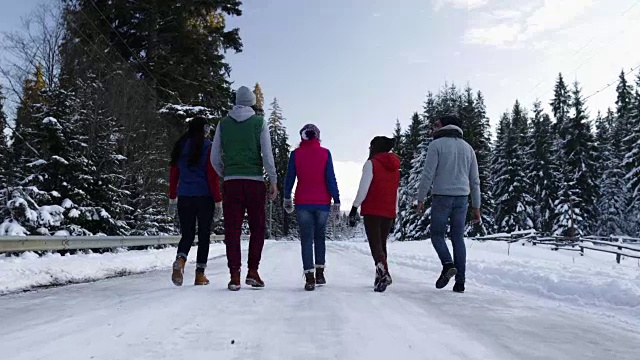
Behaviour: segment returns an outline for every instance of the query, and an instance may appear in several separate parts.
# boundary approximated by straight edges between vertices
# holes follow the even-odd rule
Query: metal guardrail
[[[180,236],[0,236],[0,253],[6,253],[30,251],[50,251],[71,250],[94,249],[101,249],[127,247],[162,246],[163,245],[177,245],[180,240]],[[220,242],[224,240],[224,235],[211,235],[211,242]],[[250,236],[242,235],[241,240],[247,240]]]

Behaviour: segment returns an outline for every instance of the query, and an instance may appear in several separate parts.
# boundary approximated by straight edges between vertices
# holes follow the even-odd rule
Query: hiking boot
[[[326,284],[326,280],[324,276],[324,267],[317,267],[315,271],[316,271],[315,278],[315,284],[320,285],[324,285]]]
[[[311,291],[315,290],[316,280],[312,271],[308,272],[305,272],[305,287],[304,285],[305,290],[310,291]]]
[[[177,286],[182,286],[183,282],[183,278],[184,270],[186,262],[186,259],[182,257],[178,257],[174,262],[173,264],[172,279],[173,284]]]
[[[457,274],[457,270],[452,262],[447,264],[443,265],[443,269],[440,276],[437,280],[435,285],[437,289],[441,289],[445,287],[449,282],[451,278],[452,278]]]
[[[210,283],[205,274],[204,271],[198,271],[196,270],[195,276],[195,280],[194,285],[198,286],[201,285],[209,285]]]
[[[231,291],[236,291],[240,290],[241,286],[240,281],[241,283],[240,276],[240,272],[239,270],[237,271],[232,271],[230,274],[230,280],[228,284],[228,289]]]
[[[261,278],[260,277],[257,270],[249,270],[246,279],[245,283],[255,288],[263,288],[265,285]]]
[[[456,281],[453,288],[453,291],[459,293],[464,293],[465,289],[465,285],[464,282],[460,281]]]
[[[374,292],[384,292],[389,285],[390,285],[392,281],[385,264],[380,261],[376,266],[376,279],[374,285]]]

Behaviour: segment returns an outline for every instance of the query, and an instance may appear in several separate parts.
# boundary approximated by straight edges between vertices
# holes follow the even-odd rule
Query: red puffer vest
[[[366,197],[361,206],[361,215],[367,215],[378,216],[388,218],[395,218],[396,214],[397,192],[400,180],[400,159],[394,153],[378,153],[371,160],[373,167],[373,178]]]
[[[297,176],[297,182],[295,194],[295,203],[299,205],[302,204],[317,204],[322,205],[331,203],[331,196],[327,188],[325,172],[327,165],[329,154],[328,150],[322,147],[317,139],[311,140],[303,140],[300,145],[295,151],[294,157]]]

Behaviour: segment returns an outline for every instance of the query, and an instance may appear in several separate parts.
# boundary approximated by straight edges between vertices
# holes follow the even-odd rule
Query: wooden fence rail
[[[640,259],[640,239],[626,236],[593,236],[571,237],[555,236],[536,233],[535,231],[527,231],[508,234],[500,234],[476,237],[471,239],[481,241],[502,241],[510,244],[520,242],[524,245],[528,243],[534,246],[540,245],[545,246],[550,246],[552,250],[574,251],[579,252],[582,257],[586,250],[614,254],[616,257],[616,262],[620,263],[623,257]]]

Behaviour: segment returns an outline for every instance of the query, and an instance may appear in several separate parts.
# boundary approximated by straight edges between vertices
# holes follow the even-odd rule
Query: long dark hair
[[[187,140],[190,140],[190,145],[187,165],[190,167],[196,166],[200,159],[204,145],[205,135],[205,126],[208,125],[205,119],[198,117],[191,120],[189,124],[188,131],[182,136],[178,140],[174,145],[171,155],[171,165],[176,165],[178,162],[184,146]]]

